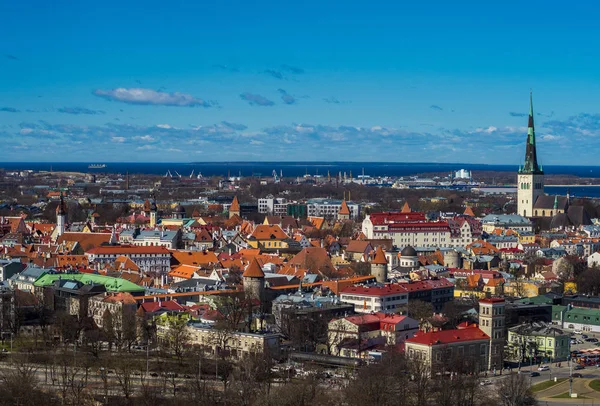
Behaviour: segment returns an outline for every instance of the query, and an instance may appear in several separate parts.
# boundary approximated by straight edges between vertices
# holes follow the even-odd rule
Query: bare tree
[[[520,374],[510,374],[508,377],[500,381],[498,389],[498,404],[502,406],[533,406],[538,404],[528,382],[524,376]]]

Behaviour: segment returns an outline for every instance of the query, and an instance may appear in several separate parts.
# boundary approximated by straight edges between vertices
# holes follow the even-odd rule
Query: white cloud
[[[134,137],[134,139],[139,140],[150,142],[155,141],[155,138],[149,135],[145,135],[143,136],[138,136]]]
[[[120,137],[114,136],[111,138],[112,142],[118,143],[122,143],[126,141],[125,137]]]
[[[152,150],[156,149],[156,147],[152,145],[146,145],[138,147],[135,149],[140,150]]]
[[[541,137],[544,140],[550,141],[557,140],[561,139],[562,137],[560,136],[548,134]]]
[[[263,141],[255,140],[254,139],[250,141],[250,144],[253,145],[263,145],[264,143]]]
[[[117,88],[108,90],[98,89],[93,92],[94,95],[113,101],[118,101],[129,104],[150,105],[178,106],[181,107],[210,107],[215,105],[216,103],[193,97],[192,95],[178,92],[169,93],[142,88]]]

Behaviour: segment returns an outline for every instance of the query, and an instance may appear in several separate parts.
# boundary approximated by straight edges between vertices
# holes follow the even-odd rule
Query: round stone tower
[[[447,251],[444,254],[444,266],[448,268],[457,268],[457,269],[462,267],[461,260],[461,258],[459,254],[456,250],[452,249]]]
[[[265,281],[265,275],[258,262],[254,257],[246,268],[242,276],[243,280],[243,285],[245,294],[247,298],[252,299],[256,299],[260,301],[264,301]]]
[[[379,246],[376,251],[375,255],[371,263],[371,275],[375,277],[378,283],[385,283],[387,280],[387,270],[388,262],[385,256],[383,249]]]

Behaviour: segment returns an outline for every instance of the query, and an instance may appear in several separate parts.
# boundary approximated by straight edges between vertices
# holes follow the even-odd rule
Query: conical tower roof
[[[523,167],[520,171],[520,173],[531,174],[543,174],[542,168],[538,165],[537,156],[535,135],[534,122],[534,117],[532,99],[532,95],[530,92],[530,105],[528,121],[527,140],[526,147],[525,162]]]
[[[467,206],[463,214],[463,215],[468,216],[475,217],[475,215],[471,207],[469,206]]]
[[[245,277],[258,278],[262,278],[266,277],[261,267],[256,258],[253,258],[250,263],[246,268],[242,276]]]
[[[235,211],[239,212],[240,211],[240,207],[238,199],[236,194],[236,196],[234,196],[232,203],[229,209],[229,211]]]
[[[338,214],[345,215],[350,215],[350,211],[348,206],[346,202],[346,200],[343,200],[341,204],[340,210],[339,210]]]
[[[387,265],[388,262],[385,256],[385,254],[381,246],[379,246],[376,251],[375,255],[371,263],[371,264],[386,265]]]
[[[408,203],[409,202],[405,202],[402,208],[401,213],[411,213],[412,211]]]

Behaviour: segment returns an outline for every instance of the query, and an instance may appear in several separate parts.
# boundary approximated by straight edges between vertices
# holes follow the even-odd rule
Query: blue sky
[[[596,2],[578,2],[568,5],[538,1],[501,3],[432,1],[426,2],[303,1],[293,3],[277,1],[250,2],[112,1],[13,2],[0,0],[0,139],[5,154],[0,161],[280,161],[311,160],[456,162],[520,164],[524,156],[529,89],[533,89],[541,164],[595,164],[600,134],[600,54],[596,51],[600,30],[595,20],[600,8]]]

